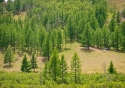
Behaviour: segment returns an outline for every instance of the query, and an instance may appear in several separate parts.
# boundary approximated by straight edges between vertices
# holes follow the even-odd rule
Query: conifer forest
[[[125,0],[0,0],[0,88],[125,88]]]

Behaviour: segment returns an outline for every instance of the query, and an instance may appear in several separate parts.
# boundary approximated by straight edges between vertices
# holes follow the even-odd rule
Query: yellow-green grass
[[[115,5],[116,10],[117,10],[121,11],[125,6],[125,0],[106,0],[108,1],[111,8],[114,8]]]
[[[24,20],[26,15],[26,12],[21,12],[17,15],[15,15],[13,16],[15,20],[18,20],[20,18],[22,20]]]
[[[63,53],[65,57],[69,67],[69,71],[70,69],[70,62],[72,58],[74,53],[77,52],[79,57],[81,61],[82,68],[82,72],[85,73],[89,74],[90,73],[97,73],[95,72],[103,73],[105,72],[109,66],[111,59],[113,62],[114,66],[118,72],[120,72],[125,73],[125,53],[122,53],[113,51],[101,50],[94,48],[90,48],[90,50],[83,49],[83,48],[79,46],[81,45],[79,43],[75,42],[76,43],[71,43],[66,45],[67,49],[65,52],[64,48],[64,44],[62,47],[63,47],[62,53],[61,51],[59,54],[60,57]],[[21,63],[23,58],[23,55],[19,57],[17,54],[15,56],[14,63],[12,63],[13,66],[14,67],[10,68],[5,67],[7,68],[3,67],[7,65],[3,64],[3,54],[0,53],[0,71],[4,70],[4,71],[8,72],[12,72],[15,71],[20,72]],[[43,68],[44,67],[44,63],[42,62],[43,58],[43,57],[38,56],[40,57],[37,57],[38,63],[37,61],[39,68]],[[31,56],[27,54],[28,60],[30,60]],[[40,69],[37,69],[37,71],[40,71]],[[106,70],[104,70],[105,68]]]
[[[71,44],[67,44],[67,47],[70,49],[64,52],[60,53],[61,54],[59,55],[64,54],[69,66],[70,66],[70,62],[75,51],[76,52],[77,52],[79,57],[81,61],[82,67],[82,72],[87,73],[96,73],[94,72],[104,73],[105,70],[103,69],[106,69],[106,71],[109,66],[111,60],[113,61],[114,65],[115,68],[116,66],[116,70],[119,72],[121,72],[125,73],[125,53],[121,53],[113,51],[109,51],[96,49],[94,48],[90,48],[90,50],[85,50],[81,48],[80,49],[80,44],[78,43],[75,43]]]
[[[22,62],[24,54],[25,54],[26,54],[26,55],[28,59],[29,62],[31,58],[31,55],[25,53],[23,54],[22,53],[18,54],[20,53],[17,54],[17,52],[14,56],[14,61],[10,64],[13,66],[9,67],[8,68],[8,64],[3,64],[4,62],[4,56],[1,52],[0,55],[0,71],[13,72],[21,72],[20,67],[21,69]],[[37,57],[37,63],[39,68],[37,69],[36,70],[36,71],[40,71],[39,67],[40,68],[43,68],[44,64],[42,61],[43,57]]]

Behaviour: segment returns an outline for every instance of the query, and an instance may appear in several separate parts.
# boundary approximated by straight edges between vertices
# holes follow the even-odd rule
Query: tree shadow
[[[80,50],[86,53],[90,53],[94,52],[94,50],[88,49],[85,47],[80,47]]]
[[[17,53],[19,57],[22,57],[24,54],[22,52],[18,51]]]
[[[4,65],[3,68],[8,68],[6,69],[13,68],[13,65],[8,66],[10,65]]]
[[[60,53],[67,51],[72,49],[70,48],[65,48],[58,51]]]
[[[48,59],[49,58],[45,57],[40,60],[44,63],[48,61]]]

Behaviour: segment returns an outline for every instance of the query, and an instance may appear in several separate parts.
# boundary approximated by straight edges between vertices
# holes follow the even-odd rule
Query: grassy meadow
[[[95,72],[104,73],[106,71],[109,66],[111,59],[113,62],[114,66],[118,72],[125,73],[125,53],[123,52],[116,52],[114,51],[104,50],[93,48],[91,46],[90,50],[86,50],[85,48],[79,46],[82,46],[79,43],[75,42],[74,43],[70,43],[66,45],[66,49],[65,51],[63,44],[62,46],[63,50],[59,52],[60,57],[63,53],[65,57],[69,67],[70,67],[70,62],[73,56],[74,52],[77,52],[79,57],[81,61],[82,67],[82,72],[85,73],[97,73]],[[22,59],[23,61],[23,55],[20,55],[20,53],[16,53],[15,56],[14,62],[11,64],[14,66],[9,68],[5,65],[7,64],[3,64],[4,56],[3,58],[3,53],[0,53],[0,70],[2,71],[11,72],[15,71],[13,72],[21,72],[20,70]],[[43,68],[44,66],[44,61],[45,59],[39,55],[37,57],[37,63],[39,68]],[[29,61],[31,57],[31,55],[30,54],[27,54]],[[38,68],[37,71],[40,71]],[[70,68],[69,69],[70,71]]]

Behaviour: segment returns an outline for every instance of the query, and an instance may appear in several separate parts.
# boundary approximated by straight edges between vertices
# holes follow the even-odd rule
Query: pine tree
[[[48,32],[44,40],[43,45],[43,51],[42,49],[43,53],[43,56],[48,57],[48,61],[49,60],[52,49],[50,38],[50,34]]]
[[[87,47],[89,50],[90,44],[90,39],[91,37],[90,32],[91,28],[89,24],[87,23],[85,26],[85,28],[83,32],[81,38],[82,36],[82,38],[81,42],[83,46]]]
[[[111,60],[110,65],[108,69],[108,72],[111,74],[116,74],[117,73],[115,68],[114,67],[113,62]]]
[[[58,35],[57,40],[57,46],[59,50],[61,50],[62,38],[62,33],[61,29],[58,29],[57,34]]]
[[[27,59],[26,55],[24,55],[21,67],[21,71],[24,72],[30,72],[31,66],[27,60]]]
[[[9,45],[6,51],[5,52],[4,59],[4,63],[9,63],[9,66],[11,66],[11,62],[13,62],[13,60],[14,56],[12,55],[14,55],[13,52],[13,51],[10,45]]]
[[[109,28],[112,33],[114,31],[116,22],[115,21],[114,14],[109,25]]]
[[[109,36],[110,38],[109,34],[110,36],[110,31],[108,30],[109,29],[104,26],[103,29],[103,45],[105,48],[109,48]]]
[[[4,9],[3,8],[3,3],[0,3],[0,14],[3,14]]]
[[[9,12],[13,10],[13,2],[10,0],[8,0],[6,7],[6,10]]]
[[[34,72],[36,68],[38,68],[37,64],[37,60],[33,52],[31,60],[31,69],[34,69]]]
[[[54,29],[51,34],[52,46],[53,51],[57,46],[57,30]]]
[[[57,77],[59,76],[60,72],[60,67],[59,62],[60,62],[57,50],[55,49],[52,54],[49,65],[49,70],[51,74],[49,75],[54,79],[52,80],[57,81]]]
[[[118,10],[117,15],[117,16],[116,20],[118,25],[119,25],[121,20],[120,16],[120,12]]]
[[[68,23],[67,27],[68,25],[67,29],[68,27],[68,32],[71,43],[72,42],[74,38],[74,29],[72,23],[72,18],[70,14],[69,18]]]
[[[63,32],[64,34],[63,33],[64,37],[65,47],[66,50],[66,45],[68,38],[68,33],[66,27]]]
[[[48,79],[49,75],[49,64],[50,63],[46,62],[43,70],[43,77],[46,79]]]
[[[60,65],[60,69],[61,73],[62,83],[64,82],[64,78],[66,75],[68,71],[68,67],[64,57],[64,55],[62,55],[61,58]]]
[[[80,83],[80,79],[81,71],[81,64],[80,59],[77,54],[78,53],[74,53],[74,54],[71,61],[71,70],[74,76],[73,75],[74,79],[75,84],[76,83]]]
[[[119,48],[119,42],[120,44],[119,38],[120,40],[119,35],[120,37],[119,31],[119,27],[117,26],[115,26],[114,35],[114,42],[116,50],[120,49]]]
[[[121,31],[124,36],[125,36],[125,21],[123,22],[122,22],[120,26],[121,26]]]
[[[20,0],[16,0],[14,1],[15,9],[16,10],[17,10],[19,14],[20,6]]]

